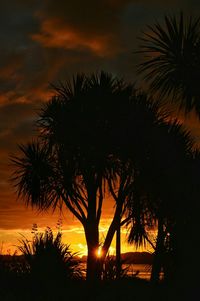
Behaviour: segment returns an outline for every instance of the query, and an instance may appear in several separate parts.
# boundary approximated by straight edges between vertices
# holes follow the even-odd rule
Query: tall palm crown
[[[83,194],[80,189],[82,184],[92,186],[98,188],[102,183],[102,177],[106,176],[107,168],[109,168],[108,162],[113,152],[113,143],[115,136],[111,137],[113,134],[113,128],[119,119],[120,109],[120,103],[122,100],[126,101],[124,96],[128,93],[131,93],[130,89],[120,81],[108,74],[102,73],[88,77],[80,74],[73,78],[72,82],[67,82],[56,87],[56,96],[43,107],[40,113],[38,124],[40,133],[39,141],[35,143],[31,143],[20,147],[25,156],[22,158],[13,159],[18,166],[15,179],[19,194],[24,196],[27,200],[43,209],[51,206],[55,200],[55,206],[59,197],[63,192],[70,197],[74,196],[83,200]]]
[[[178,103],[180,108],[184,108],[185,112],[189,112],[194,108],[200,117],[200,84],[199,80],[200,76],[200,19],[190,17],[187,21],[181,13],[179,17],[171,16],[165,16],[165,22],[162,26],[160,23],[156,23],[152,26],[148,26],[143,38],[140,39],[141,43],[139,53],[143,54],[144,56],[138,67],[138,71],[142,74],[145,80],[150,83],[151,92],[160,92],[161,97],[167,96]]]
[[[56,94],[41,110],[38,123],[39,131],[38,141],[21,146],[21,156],[12,158],[16,166],[14,177],[19,196],[23,196],[27,204],[34,205],[42,210],[53,206],[55,208],[58,202],[65,203],[67,207],[83,225],[88,247],[88,278],[94,278],[98,273],[95,266],[96,259],[95,252],[99,245],[99,223],[101,215],[103,201],[105,194],[104,186],[107,179],[115,178],[116,170],[114,162],[117,163],[115,154],[116,138],[116,128],[121,128],[116,126],[119,122],[123,126],[124,119],[120,119],[123,107],[128,105],[133,88],[109,74],[103,72],[86,77],[78,74],[71,82],[67,82],[56,87]],[[115,222],[109,229],[106,242],[106,253],[112,240],[115,230]]]

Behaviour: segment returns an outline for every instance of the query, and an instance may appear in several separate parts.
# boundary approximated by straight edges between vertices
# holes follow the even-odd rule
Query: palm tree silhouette
[[[132,200],[137,198],[136,188],[138,175],[144,167],[145,158],[149,157],[149,152],[153,144],[155,148],[155,144],[156,138],[155,133],[161,124],[165,123],[165,118],[167,117],[167,113],[162,111],[161,108],[145,95],[137,92],[130,100],[130,105],[125,115],[124,127],[120,126],[116,133],[120,133],[120,143],[123,145],[119,148],[119,153],[120,163],[117,170],[118,188],[111,186],[115,182],[108,181],[110,191],[117,205],[121,203],[124,205],[120,208],[121,213],[118,217],[117,224],[118,224],[116,232],[116,255],[117,273],[120,277],[121,264],[120,263],[120,230],[121,226],[127,223],[130,223],[132,215],[127,208]],[[138,244],[141,239],[148,240],[147,232],[146,235],[139,235],[141,229],[134,227],[129,228],[132,234],[131,237],[133,237],[133,231],[137,232],[136,233],[137,238],[128,241]],[[140,215],[144,214],[141,212],[142,206],[138,209],[138,204],[134,203],[133,210],[138,210]]]
[[[152,270],[151,280],[156,283],[159,279],[160,271],[164,264],[164,256],[167,244],[172,256],[176,252],[180,254],[180,248],[177,252],[177,241],[180,242],[182,230],[184,232],[184,226],[188,218],[182,213],[186,207],[190,198],[188,191],[192,189],[188,184],[188,176],[189,172],[188,165],[192,155],[192,148],[193,144],[190,134],[181,125],[176,122],[172,124],[165,122],[156,127],[154,131],[154,138],[146,156],[143,156],[143,162],[141,161],[142,166],[134,184],[133,191],[128,203],[128,213],[131,217],[130,221],[131,223],[129,235],[129,242],[134,242],[138,245],[144,244],[147,240],[152,245],[152,241],[149,241],[147,229],[152,227],[158,229],[155,249],[154,260]],[[181,232],[177,234],[181,227]]]
[[[200,87],[199,83],[200,73],[200,19],[195,17],[185,18],[182,13],[178,17],[174,16],[165,16],[165,23],[162,25],[158,22],[151,26],[148,26],[143,38],[140,39],[141,43],[139,53],[143,55],[141,62],[138,66],[138,70],[146,81],[150,83],[150,90],[154,93],[159,93],[162,100],[165,96],[171,101],[177,103],[180,109],[184,109],[186,113],[191,111],[194,109],[200,117]]]
[[[72,81],[55,87],[56,94],[41,110],[38,123],[39,131],[38,141],[20,146],[22,156],[12,158],[16,168],[13,179],[18,190],[18,195],[24,197],[26,203],[37,207],[42,210],[64,203],[67,207],[83,225],[88,248],[87,267],[87,279],[100,279],[99,262],[96,255],[99,244],[99,233],[98,229],[101,215],[102,205],[104,199],[106,180],[112,181],[115,177],[115,170],[113,163],[116,159],[116,143],[117,133],[113,130],[120,121],[119,117],[122,110],[129,102],[133,87],[106,73],[102,72],[98,74],[94,74],[89,77],[82,75],[77,75]],[[117,207],[102,249],[103,253],[102,260],[106,256],[116,229],[116,221],[122,206],[121,202]]]
[[[20,146],[21,154],[12,158],[15,168],[13,180],[18,191],[18,196],[23,197],[27,205],[37,206],[40,210],[44,210],[65,204],[83,226],[88,249],[87,264],[87,280],[100,279],[104,262],[115,233],[118,228],[118,234],[122,225],[129,221],[133,221],[133,226],[130,233],[132,241],[140,243],[144,240],[148,240],[145,223],[150,225],[161,216],[159,209],[162,208],[164,213],[167,218],[173,211],[173,202],[178,195],[172,191],[180,191],[174,184],[167,188],[166,183],[171,180],[171,171],[178,177],[180,173],[173,166],[182,166],[182,158],[185,158],[186,149],[190,147],[189,134],[184,132],[179,140],[180,125],[169,125],[166,121],[168,115],[154,102],[144,94],[137,91],[133,87],[105,72],[88,76],[78,75],[68,82],[54,86],[56,94],[40,111],[38,123],[38,140]],[[102,257],[98,260],[96,253],[99,247],[99,224],[101,216],[102,206],[107,194],[107,187],[116,203],[114,215],[102,246]],[[132,202],[132,215],[125,216],[128,202]],[[118,273],[120,270],[120,259],[118,257]],[[174,156],[174,144],[178,155]],[[117,248],[121,247],[119,239]]]
[[[122,219],[125,208],[125,204],[134,181],[134,172],[140,164],[141,159],[152,142],[150,138],[154,129],[163,119],[160,109],[148,99],[146,95],[137,92],[132,85],[128,85],[106,73],[102,72],[98,74],[94,74],[89,77],[78,75],[72,81],[55,87],[56,94],[41,110],[38,123],[39,131],[39,136],[37,141],[20,146],[22,156],[14,157],[15,171],[13,179],[18,190],[18,195],[24,197],[26,203],[44,210],[51,207],[55,209],[57,205],[64,203],[82,224],[84,229],[88,248],[87,267],[87,279],[100,278],[103,263],[117,228],[126,221]],[[107,185],[116,203],[114,215],[103,244],[101,260],[97,259],[96,252],[99,246],[99,232],[98,228],[101,216],[102,204],[105,198]],[[114,185],[117,185],[117,193],[114,192]]]

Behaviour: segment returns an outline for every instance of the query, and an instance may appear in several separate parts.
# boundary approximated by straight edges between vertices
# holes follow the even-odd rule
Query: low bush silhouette
[[[20,245],[18,248],[24,256],[25,261],[27,265],[27,268],[31,277],[38,284],[51,286],[49,285],[61,284],[67,280],[82,279],[82,270],[80,266],[79,262],[76,258],[76,253],[71,253],[69,246],[62,243],[62,233],[58,232],[55,238],[51,229],[48,226],[44,233],[35,232],[32,241],[28,241],[25,237],[20,240]]]

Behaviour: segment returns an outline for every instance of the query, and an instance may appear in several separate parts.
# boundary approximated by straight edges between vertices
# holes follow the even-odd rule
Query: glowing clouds
[[[108,37],[104,36],[94,36],[83,33],[72,28],[66,24],[62,24],[59,20],[51,19],[42,21],[40,33],[34,34],[31,36],[33,40],[40,43],[43,47],[58,48],[80,50],[88,50],[99,56],[106,55],[109,53],[107,48],[108,42]]]

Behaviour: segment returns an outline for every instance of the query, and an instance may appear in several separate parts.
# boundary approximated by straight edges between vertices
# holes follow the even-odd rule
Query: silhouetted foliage
[[[127,173],[135,165],[130,163],[129,157],[133,158],[135,153],[135,163],[141,156],[141,149],[146,146],[145,138],[160,119],[158,109],[145,95],[134,90],[134,87],[102,71],[100,74],[88,76],[79,75],[70,82],[55,87],[56,94],[41,110],[38,123],[39,133],[38,141],[20,147],[21,156],[12,158],[16,168],[13,178],[18,191],[18,195],[23,197],[26,203],[43,210],[51,207],[55,208],[58,203],[65,203],[67,207],[83,225],[85,231],[88,250],[88,277],[95,278],[98,274],[96,270],[96,251],[99,245],[99,238],[98,227],[101,215],[102,204],[105,197],[105,185],[113,186],[115,181],[120,177],[119,195],[113,220],[110,226],[102,248],[103,252],[102,260],[106,255],[117,227],[117,219],[123,211],[123,203],[128,194],[129,186],[132,176]],[[148,129],[148,133],[144,131]]]
[[[173,252],[177,252],[177,247],[174,243],[174,237],[177,225],[182,226],[191,218],[191,212],[187,211],[188,201],[190,198],[189,192],[192,188],[188,184],[188,177],[192,175],[189,168],[189,163],[192,158],[192,151],[193,141],[189,133],[177,122],[173,124],[161,124],[154,129],[154,140],[154,144],[147,150],[147,154],[143,158],[139,171],[135,179],[133,189],[127,205],[129,219],[127,224],[130,228],[129,237],[129,242],[135,242],[137,246],[145,245],[146,241],[152,243],[149,239],[148,234],[148,230],[153,228],[164,229],[158,232],[157,243],[153,246],[155,249],[155,253],[162,257],[160,264],[159,272],[161,271],[161,267],[164,263],[164,253],[171,251],[171,257]],[[153,267],[152,273],[155,271]],[[159,279],[159,275],[155,276]],[[158,250],[158,244],[160,249]]]
[[[157,222],[159,231],[155,248],[157,271],[161,268],[161,262],[164,269],[166,279],[178,279],[179,275],[186,279],[189,273],[194,273],[193,264],[186,263],[187,259],[188,246],[190,246],[190,250],[196,250],[197,230],[198,226],[196,214],[198,210],[199,187],[198,182],[197,170],[199,166],[197,158],[198,157],[192,149],[191,139],[188,134],[183,132],[180,125],[172,123],[170,139],[162,139],[161,135],[158,139],[164,147],[158,148],[159,152],[155,154],[157,158],[152,166],[150,163],[149,169],[154,167],[154,175],[149,182],[151,188],[156,182],[156,186],[154,197],[156,194],[161,205],[155,207],[153,211],[157,216]],[[193,110],[200,116],[200,90],[199,86],[200,70],[200,19],[195,17],[185,18],[182,13],[178,17],[174,16],[165,16],[163,24],[157,22],[151,26],[147,26],[147,29],[140,41],[141,41],[139,53],[141,54],[141,61],[138,65],[138,71],[150,85],[150,92],[155,95],[159,95],[159,101],[170,101],[174,102],[187,113]],[[159,176],[158,167],[162,173],[160,179],[155,176],[157,172]],[[139,229],[144,232],[144,226]]]
[[[79,262],[75,257],[76,253],[73,254],[70,250],[69,245],[62,244],[62,233],[58,232],[54,238],[52,230],[48,227],[44,233],[35,232],[32,241],[28,241],[25,237],[21,239],[18,248],[22,253],[24,257],[27,267],[31,277],[38,285],[53,285],[65,282],[67,280],[77,279],[81,279],[83,275],[81,267]]]
[[[78,75],[72,81],[55,87],[56,94],[41,110],[38,123],[39,131],[38,141],[20,147],[22,156],[13,158],[16,169],[13,179],[18,191],[18,195],[24,197],[26,203],[43,210],[51,207],[55,208],[59,201],[61,205],[64,202],[67,207],[83,225],[86,235],[86,239],[88,247],[88,277],[94,278],[98,276],[98,272],[95,271],[96,251],[99,245],[99,237],[98,228],[105,191],[106,179],[114,176],[114,165],[112,164],[113,158],[115,136],[113,136],[113,130],[117,123],[117,118],[121,109],[124,105],[122,101],[129,102],[129,97],[133,88],[109,74],[102,72],[99,74],[90,76]],[[106,254],[116,229],[113,228],[109,233],[109,242],[106,247]],[[117,113],[116,117],[113,111]]]
[[[151,26],[147,26],[147,29],[142,38],[140,38],[141,42],[139,51],[142,55],[141,62],[138,67],[138,71],[142,74],[144,79],[149,82],[151,91],[155,93],[160,92],[161,99],[166,96],[168,97],[168,101],[174,101],[178,103],[179,107],[184,109],[186,113],[194,109],[200,117],[200,88],[199,84],[200,72],[200,19],[193,17],[187,18],[181,13],[179,17],[173,16],[165,16],[165,20],[164,24],[156,23]]]
[[[122,266],[124,262],[122,260],[121,263],[120,273],[121,274],[117,275],[117,268],[116,261],[115,257],[108,254],[106,257],[105,261],[103,265],[103,269],[102,278],[104,280],[115,280],[119,279],[128,278],[128,272],[129,268],[128,267],[124,267]]]
[[[31,205],[43,210],[65,204],[68,208],[82,224],[84,229],[88,248],[87,265],[87,280],[101,279],[101,275],[105,258],[117,228],[127,222],[131,223],[129,241],[139,245],[149,240],[147,229],[157,226],[160,221],[165,229],[164,240],[160,244],[163,250],[166,238],[170,244],[170,249],[175,253],[178,249],[176,243],[180,225],[186,224],[186,214],[180,214],[180,206],[186,209],[190,188],[187,184],[188,163],[192,155],[193,142],[189,133],[176,120],[172,125],[168,120],[169,114],[144,93],[135,90],[133,86],[106,73],[102,72],[92,76],[78,75],[70,81],[55,87],[56,94],[48,103],[44,104],[39,116],[38,125],[38,141],[20,146],[21,155],[12,158],[15,168],[13,179],[17,189],[19,197],[23,197],[27,205]],[[109,191],[116,204],[113,218],[102,246],[102,255],[101,260],[97,260],[96,253],[99,246],[99,224],[101,216],[102,205]],[[160,260],[158,270],[162,267]],[[127,218],[123,218],[127,211]]]

